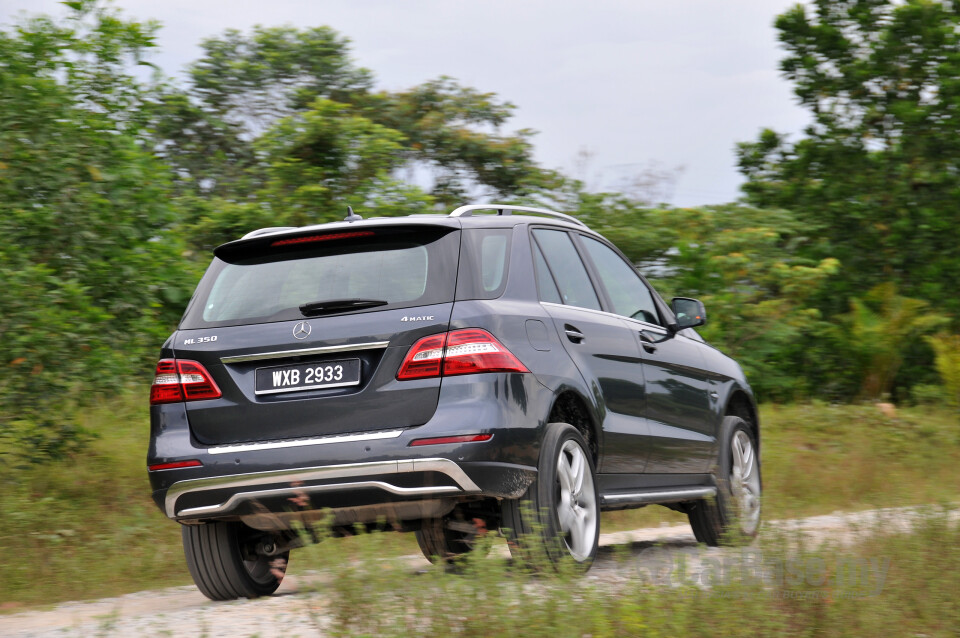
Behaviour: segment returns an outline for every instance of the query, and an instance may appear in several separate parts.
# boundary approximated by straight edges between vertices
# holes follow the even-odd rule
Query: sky
[[[504,132],[525,128],[537,130],[533,141],[538,162],[581,179],[593,190],[622,188],[638,175],[652,171],[674,176],[649,194],[676,207],[725,203],[739,198],[742,180],[736,168],[736,143],[755,140],[763,127],[798,136],[810,118],[797,105],[789,83],[780,76],[777,65],[782,56],[772,21],[797,0],[527,0],[207,0],[115,0],[128,18],[157,20],[164,26],[159,34],[159,51],[149,59],[171,75],[182,75],[183,68],[200,55],[199,41],[232,28],[247,30],[254,25],[330,26],[351,39],[355,62],[373,71],[379,88],[398,91],[444,75],[484,92],[493,92],[517,107]],[[13,24],[19,12],[61,14],[64,10],[56,0],[0,0],[0,24]]]

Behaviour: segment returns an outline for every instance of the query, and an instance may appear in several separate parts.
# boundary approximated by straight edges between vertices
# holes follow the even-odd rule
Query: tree
[[[807,5],[798,5],[776,18],[776,27],[787,54],[780,66],[784,76],[794,84],[795,95],[812,116],[804,138],[794,144],[770,129],[763,132],[758,141],[738,146],[739,167],[748,180],[744,188],[749,202],[760,207],[790,209],[814,230],[801,250],[812,259],[837,258],[844,268],[818,301],[831,314],[843,312],[847,299],[888,280],[906,295],[937,302],[938,307],[956,315],[960,309],[960,298],[956,294],[956,274],[960,268],[960,85],[960,16],[956,3],[933,0],[817,0]]]
[[[90,2],[71,2],[72,14],[62,25],[44,17],[29,20],[14,31],[0,31],[0,288],[0,336],[4,345],[0,362],[0,460],[21,457],[36,460],[69,452],[81,438],[64,411],[69,404],[98,389],[114,391],[117,380],[143,372],[144,353],[156,347],[164,325],[173,321],[192,284],[179,260],[178,242],[168,231],[176,215],[168,203],[167,170],[137,141],[141,88],[129,71],[153,44],[154,25],[124,21],[118,14]]]
[[[433,178],[428,193],[444,206],[459,203],[468,197],[511,198],[550,188],[560,182],[557,174],[540,168],[533,159],[532,131],[522,130],[506,136],[499,132],[515,108],[490,93],[482,93],[445,77],[400,92],[374,91],[372,73],[355,65],[350,57],[349,40],[328,27],[255,27],[248,36],[234,30],[202,41],[203,56],[189,67],[190,87],[169,91],[154,105],[155,146],[162,149],[182,183],[202,193],[224,195],[238,184],[235,170],[239,163],[250,177],[261,168],[251,144],[282,121],[312,111],[317,99],[346,106],[351,114],[399,133],[395,154],[399,161],[392,168],[395,179],[403,172],[428,174]],[[238,182],[254,190],[260,186],[255,177]],[[230,184],[226,191],[218,186]]]
[[[931,312],[927,302],[899,295],[895,285],[889,282],[876,286],[861,298],[853,298],[850,302],[850,312],[840,317],[843,333],[843,342],[852,353],[851,362],[857,367],[858,377],[862,379],[860,394],[863,399],[876,400],[887,397],[893,388],[896,377],[904,361],[904,355],[912,341],[916,340],[918,336],[942,326],[948,318]]]
[[[790,399],[806,395],[812,388],[824,387],[820,374],[836,375],[841,366],[825,366],[830,347],[822,337],[830,329],[820,311],[808,302],[838,274],[839,262],[829,257],[816,262],[796,253],[796,247],[808,240],[809,228],[788,211],[759,209],[737,205],[682,209],[650,209],[619,195],[581,195],[581,218],[619,246],[668,299],[674,295],[702,298],[708,311],[709,323],[700,331],[706,339],[739,361],[758,394],[767,399]]]

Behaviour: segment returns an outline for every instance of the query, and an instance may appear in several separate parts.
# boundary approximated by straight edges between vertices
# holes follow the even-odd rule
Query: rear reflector
[[[480,329],[463,329],[423,338],[416,342],[407,354],[397,374],[397,380],[403,380],[492,372],[530,372],[527,368],[495,338],[489,333]]]
[[[199,362],[188,360],[162,359],[157,364],[155,378],[151,387],[150,403],[155,404],[220,398],[221,392],[208,371]]]
[[[357,231],[353,232],[337,233],[318,235],[314,235],[278,240],[271,243],[271,247],[295,245],[325,241],[353,238],[360,237],[373,236],[375,233],[371,231]]]
[[[148,466],[148,470],[153,471],[184,468],[195,467],[199,467],[203,464],[198,460],[190,460],[184,461],[166,463],[151,465]]]
[[[464,435],[418,439],[411,442],[408,446],[422,446],[431,445],[448,444],[489,441],[494,436],[491,434],[476,434],[474,435]]]

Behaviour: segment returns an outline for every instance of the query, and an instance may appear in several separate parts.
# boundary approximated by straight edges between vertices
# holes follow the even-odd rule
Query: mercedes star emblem
[[[307,338],[311,334],[312,330],[310,324],[305,321],[301,321],[296,324],[293,329],[293,335],[296,339],[301,340]]]

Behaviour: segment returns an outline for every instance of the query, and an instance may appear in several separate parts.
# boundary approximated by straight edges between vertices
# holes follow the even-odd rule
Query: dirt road
[[[292,576],[286,578],[277,595],[262,599],[212,603],[191,586],[145,591],[114,598],[61,604],[50,610],[25,612],[0,617],[0,635],[9,638],[51,636],[111,636],[126,637],[149,636],[256,636],[263,637],[318,636],[315,622],[306,612],[307,598],[298,592],[305,578],[322,578],[322,575]],[[655,578],[672,559],[682,554],[686,559],[729,558],[741,549],[699,549],[687,525],[601,534],[599,557],[586,578],[606,582],[645,576]],[[843,513],[792,520],[766,522],[764,534],[777,530],[795,530],[816,543],[828,539],[842,544],[852,542],[860,528],[873,525],[882,517],[884,529],[909,528],[918,513],[913,507],[852,513]],[[412,573],[426,568],[428,563],[420,556],[408,556],[397,559],[407,563]],[[622,561],[624,551],[632,553],[632,560]],[[314,598],[309,605],[314,612],[317,606]],[[960,510],[951,512],[956,519]]]

